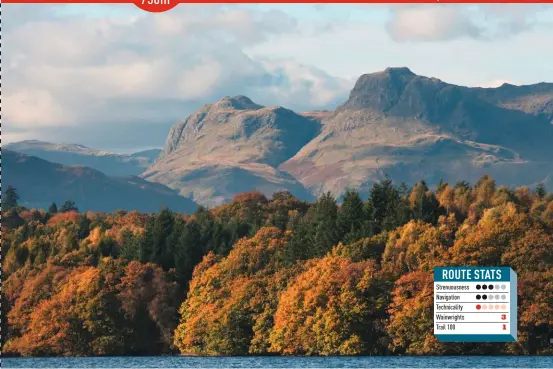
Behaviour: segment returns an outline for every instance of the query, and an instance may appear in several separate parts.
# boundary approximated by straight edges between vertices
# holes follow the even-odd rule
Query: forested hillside
[[[214,355],[280,354],[285,355],[514,354],[553,354],[549,340],[553,335],[553,196],[542,187],[510,189],[496,185],[492,178],[485,176],[472,186],[465,182],[452,184],[442,183],[432,192],[423,181],[411,188],[385,179],[374,184],[365,200],[354,190],[347,190],[339,205],[333,195],[325,194],[312,204],[299,200],[286,192],[278,192],[270,200],[256,191],[235,196],[232,202],[209,210],[201,208],[189,215],[173,213],[164,208],[154,215],[122,211],[110,213],[78,212],[74,203],[51,206],[48,211],[20,208],[16,190],[10,187],[2,195],[3,312],[3,353],[29,356],[50,355],[127,355],[171,353]],[[440,344],[433,336],[433,267],[444,265],[510,265],[519,275],[519,341],[511,344]]]

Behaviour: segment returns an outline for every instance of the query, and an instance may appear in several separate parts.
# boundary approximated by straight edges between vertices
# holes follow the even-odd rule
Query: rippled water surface
[[[2,359],[2,367],[11,368],[553,368],[553,357],[476,357],[472,356],[456,357],[441,356],[437,357],[313,357],[308,358],[298,357],[175,357],[109,357],[87,358],[12,358]]]

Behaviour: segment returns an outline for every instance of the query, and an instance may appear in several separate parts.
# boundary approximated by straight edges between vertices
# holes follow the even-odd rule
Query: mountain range
[[[417,75],[407,68],[389,68],[383,71],[363,75],[358,79],[347,100],[333,111],[294,112],[281,106],[264,107],[243,96],[226,97],[203,107],[172,127],[162,150],[126,155],[107,153],[76,145],[58,145],[34,141],[26,141],[5,146],[10,149],[66,165],[84,165],[111,175],[140,175],[142,185],[157,183],[164,186],[155,189],[166,194],[169,188],[201,205],[214,206],[230,200],[235,193],[258,190],[270,195],[275,191],[286,190],[301,198],[310,200],[328,191],[338,196],[347,188],[356,188],[366,193],[372,183],[388,175],[394,180],[412,184],[423,179],[431,186],[443,179],[452,182],[464,180],[474,181],[484,174],[490,174],[499,184],[532,186],[540,182],[552,185],[553,161],[553,83],[542,83],[525,86],[503,85],[497,88],[471,88],[450,84],[437,79]],[[18,160],[5,164],[8,172],[11,165],[20,165]]]
[[[407,68],[389,68],[382,72],[363,75],[358,79],[347,101],[324,119],[321,132],[280,168],[291,174],[316,195],[326,191],[339,195],[347,186],[364,190],[386,173],[395,180],[411,183],[424,179],[430,184],[437,184],[442,178],[451,182],[462,180],[474,181],[483,174],[490,174],[500,183],[508,185],[534,184],[544,180],[553,170],[551,160],[553,152],[553,130],[552,119],[553,83],[519,87],[504,85],[496,89],[481,89],[456,86],[436,79],[416,75]]]

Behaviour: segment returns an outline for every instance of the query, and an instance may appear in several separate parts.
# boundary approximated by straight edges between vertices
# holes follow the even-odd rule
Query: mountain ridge
[[[26,140],[6,144],[4,148],[25,154],[38,157],[49,161],[66,165],[83,165],[100,171],[108,175],[122,176],[129,175],[139,175],[151,165],[159,155],[160,150],[148,150],[130,154],[122,154],[104,150],[94,149],[80,144],[62,143],[55,143],[37,140]]]
[[[546,83],[524,86],[503,85],[497,88],[476,88],[456,85],[431,77],[420,76],[405,66],[362,75],[356,82],[347,100],[332,111],[289,113],[294,116],[300,115],[318,124],[317,132],[309,141],[295,147],[297,153],[285,160],[264,160],[247,150],[239,154],[232,150],[234,137],[220,140],[217,148],[220,167],[201,161],[207,154],[194,150],[194,144],[180,154],[198,158],[194,172],[206,165],[214,179],[218,168],[227,173],[223,177],[232,177],[230,167],[253,171],[243,167],[255,163],[264,163],[263,172],[275,171],[288,174],[299,182],[307,192],[316,197],[328,191],[338,196],[348,187],[358,188],[367,192],[373,182],[388,174],[395,180],[413,183],[424,178],[432,185],[441,180],[476,180],[480,175],[489,174],[508,185],[534,184],[550,177],[553,167],[546,158],[553,156],[553,127],[550,121],[550,108],[553,104],[553,84]],[[142,176],[153,181],[158,180],[177,190],[196,186],[187,180],[183,186],[174,174],[179,171],[178,146],[188,146],[196,137],[200,137],[205,117],[217,110],[223,117],[210,123],[224,125],[246,114],[260,115],[266,109],[243,95],[226,97],[195,112],[171,130],[165,149],[174,165],[164,168],[162,164],[155,165]],[[219,197],[219,201],[228,201],[230,194]],[[273,148],[268,148],[265,154],[270,157]],[[209,200],[209,195],[205,194],[199,201]],[[216,180],[209,186],[217,187]]]
[[[191,213],[196,209],[196,204],[189,199],[178,195],[172,190],[162,184],[149,182],[135,176],[111,177],[97,170],[84,166],[67,166],[57,163],[53,163],[37,157],[24,154],[4,148],[1,153],[1,157],[4,168],[2,172],[2,182],[6,187],[10,185],[16,188],[21,198],[21,204],[28,207],[47,208],[53,202],[60,204],[66,200],[73,200],[81,210],[110,211],[120,209],[153,212],[157,211],[164,205],[173,210]]]
[[[458,179],[462,173],[471,181],[488,172],[507,184],[519,184],[506,171],[513,170],[529,179],[538,180],[537,171],[543,170],[542,179],[553,171],[544,159],[553,155],[549,142],[553,142],[553,127],[544,116],[522,106],[517,109],[506,109],[501,102],[510,101],[505,93],[499,96],[495,89],[478,89],[450,84],[437,79],[417,75],[407,68],[389,68],[384,71],[362,75],[357,81],[348,99],[324,120],[321,133],[279,168],[290,173],[316,195],[329,191],[338,196],[346,187],[366,189],[386,171],[394,179],[412,183],[424,178],[435,182],[441,179]],[[452,150],[444,150],[444,145],[448,146]],[[547,92],[549,87],[539,87]],[[528,92],[518,95],[529,96]]]

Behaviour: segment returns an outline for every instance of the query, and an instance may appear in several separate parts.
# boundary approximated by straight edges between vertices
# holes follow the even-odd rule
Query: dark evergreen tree
[[[109,237],[102,237],[99,242],[98,245],[98,249],[103,257],[106,257],[110,256],[114,258],[118,258],[118,251],[117,244],[113,238]]]
[[[395,207],[395,211],[396,219],[394,228],[403,225],[407,223],[411,220],[411,211],[408,200],[409,194],[409,189],[406,183],[403,182],[400,186],[398,190],[399,197]]]
[[[240,239],[248,235],[250,231],[250,227],[248,224],[237,219],[232,219],[225,225],[226,231],[226,235],[228,240],[227,244],[231,247],[227,250],[219,250],[221,255],[226,255],[234,243]]]
[[[263,212],[264,206],[268,203],[267,199],[263,194],[253,193],[253,196],[243,201],[245,208],[243,219],[246,223],[250,225],[250,235],[254,236],[264,223],[265,218]]]
[[[547,191],[545,186],[543,183],[539,183],[536,187],[535,192],[539,199],[544,199],[547,194]]]
[[[310,225],[306,219],[297,211],[294,211],[289,218],[287,228],[291,233],[290,239],[284,254],[285,260],[288,264],[293,264],[298,260],[303,260],[309,258],[309,247],[311,239],[309,229]]]
[[[398,209],[403,209],[398,205],[401,205],[402,199],[399,191],[388,176],[382,180],[373,184],[369,194],[369,199],[366,205],[366,212],[368,220],[367,225],[367,231],[368,235],[378,234],[383,231],[388,231],[393,229],[399,224],[404,221],[404,213],[398,214]]]
[[[172,229],[166,240],[166,249],[163,254],[164,256],[164,265],[171,265],[173,268],[175,265],[175,254],[179,244],[179,241],[186,225],[186,221],[182,217],[178,216],[174,216],[174,219]],[[170,258],[172,260],[166,260],[166,258]]]
[[[185,286],[191,278],[194,267],[200,262],[203,256],[202,247],[202,240],[201,229],[199,225],[196,221],[192,220],[185,225],[179,239],[175,249],[174,259],[175,267],[175,272],[177,280],[181,286]]]
[[[32,210],[31,211],[31,219],[34,221],[43,223],[45,220],[43,215],[39,210],[35,209],[34,209]]]
[[[359,192],[355,190],[347,189],[343,196],[343,201],[338,213],[338,217],[337,221],[338,227],[338,232],[340,232],[340,239],[346,244],[351,243],[356,241],[364,236],[363,227],[366,218],[364,210],[364,204],[360,196]]]
[[[166,270],[174,266],[173,263],[173,258],[170,252],[170,250],[167,244],[167,240],[173,230],[174,217],[171,211],[164,207],[158,214],[155,219],[152,237],[153,244],[152,245],[152,254],[150,260],[151,261],[160,265]]]
[[[26,224],[25,223],[24,219],[22,218],[21,217],[16,209],[13,208],[7,211],[3,211],[2,216],[1,222],[1,226],[3,230],[5,229],[9,230],[10,229],[16,229],[22,225]]]
[[[15,187],[8,185],[6,190],[2,196],[1,203],[2,201],[2,210],[5,211],[9,210],[18,206],[18,201],[20,198]]]
[[[142,263],[146,263],[151,261],[153,252],[154,234],[155,216],[150,216],[147,220],[145,225],[144,232],[139,244],[139,259]]]
[[[414,187],[409,197],[409,200],[413,214],[413,218],[419,220],[429,223],[436,223],[439,217],[443,212],[434,194],[428,188],[425,182],[421,181]]]
[[[464,181],[460,181],[456,183],[454,189],[460,190],[463,193],[469,191],[470,191],[470,185],[468,182]]]
[[[55,214],[59,211],[58,210],[57,206],[55,202],[53,202],[50,206],[48,210],[48,213],[51,214]]]
[[[225,256],[230,250],[232,246],[225,228],[222,222],[216,221],[210,212],[206,209],[200,206],[193,215],[193,218],[198,225],[200,230],[202,250],[204,255],[211,251]],[[250,229],[248,224],[245,231],[249,233]],[[244,237],[247,234],[243,234]]]
[[[329,191],[321,196],[311,209],[311,230],[310,228],[311,240],[309,253],[311,257],[324,256],[332,247],[338,243],[339,239],[339,233],[337,230],[337,207],[336,200]]]
[[[90,220],[85,214],[83,214],[79,217],[78,226],[78,235],[79,239],[83,239],[89,236],[90,230],[91,221]]]
[[[78,211],[78,208],[73,200],[67,200],[60,206],[59,211],[59,212],[63,213],[71,211]]]
[[[222,222],[218,221],[213,221],[211,225],[210,233],[211,237],[207,243],[206,248],[207,252],[212,251],[218,254],[225,254],[229,252],[232,246],[229,242],[225,228]]]
[[[138,239],[133,233],[130,229],[124,229],[121,234],[121,245],[120,249],[119,256],[128,260],[140,260],[140,244]]]

